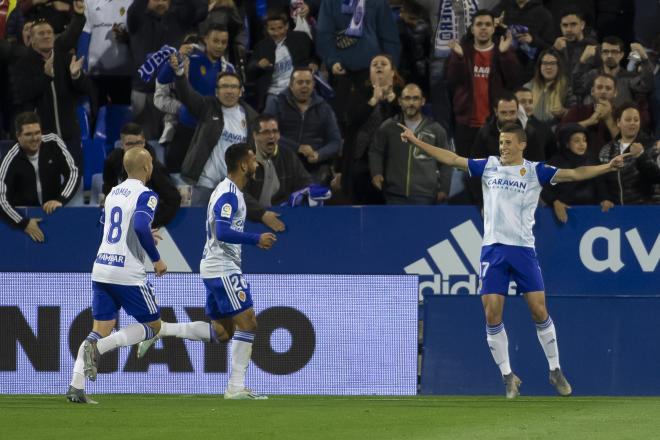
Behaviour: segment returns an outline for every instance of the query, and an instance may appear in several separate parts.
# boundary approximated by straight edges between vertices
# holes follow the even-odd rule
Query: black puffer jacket
[[[644,147],[644,153],[636,159],[631,156],[626,157],[624,168],[606,175],[607,186],[611,201],[621,205],[644,204],[660,204],[660,185],[652,183],[641,171],[648,169],[649,162],[653,161],[653,149],[651,140],[641,133],[634,142],[640,142]],[[601,163],[607,163],[621,153],[622,145],[619,137],[604,146],[601,151],[599,157]]]

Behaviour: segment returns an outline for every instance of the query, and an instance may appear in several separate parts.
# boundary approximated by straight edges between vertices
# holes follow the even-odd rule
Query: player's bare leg
[[[501,372],[505,386],[507,398],[511,399],[519,396],[519,387],[522,382],[512,371],[510,365],[508,349],[508,337],[502,319],[505,300],[505,296],[498,294],[482,294],[481,297],[487,324],[487,342],[494,360]]]
[[[228,385],[224,395],[225,399],[257,399],[255,400],[267,399],[267,396],[258,394],[245,387],[245,375],[251,357],[253,341],[257,328],[256,316],[253,308],[250,308],[232,318],[236,329],[232,338],[231,351],[231,371]]]
[[[543,350],[547,358],[550,372],[549,377],[550,382],[561,396],[569,396],[572,392],[572,388],[560,368],[558,346],[555,327],[551,317],[548,315],[545,299],[545,293],[540,290],[535,292],[530,292],[524,295],[536,326],[537,336]]]

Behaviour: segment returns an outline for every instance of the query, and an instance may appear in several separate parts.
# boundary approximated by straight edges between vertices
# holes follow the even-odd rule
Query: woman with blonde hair
[[[532,90],[534,106],[534,116],[540,120],[545,121],[554,127],[566,113],[569,106],[569,99],[572,94],[569,79],[563,59],[561,55],[553,49],[549,49],[542,52],[537,60],[533,79],[526,86]]]

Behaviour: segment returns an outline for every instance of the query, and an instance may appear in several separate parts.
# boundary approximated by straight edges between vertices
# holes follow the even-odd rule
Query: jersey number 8
[[[107,241],[108,243],[113,244],[117,243],[121,239],[122,231],[121,226],[123,213],[120,207],[114,207],[110,213],[110,227],[108,232]]]

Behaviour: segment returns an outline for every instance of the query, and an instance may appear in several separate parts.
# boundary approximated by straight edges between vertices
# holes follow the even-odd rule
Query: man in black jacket
[[[313,182],[311,177],[293,150],[279,147],[280,133],[277,119],[273,115],[263,114],[258,118],[253,131],[257,160],[259,164],[254,179],[250,180],[245,189],[245,196],[248,219],[262,222],[276,232],[284,231],[285,225],[276,217],[280,216],[267,208],[286,202],[292,193],[308,186]]]
[[[275,13],[271,12],[267,15],[265,24],[267,37],[255,45],[248,67],[248,76],[256,82],[257,96],[257,110],[261,111],[266,105],[266,99],[276,99],[277,95],[287,89],[289,82],[289,78],[295,67],[305,66],[315,70],[318,66],[314,58],[314,46],[312,41],[306,33],[289,30],[288,16],[280,12]]]
[[[0,165],[0,217],[11,225],[22,230],[35,242],[43,242],[45,237],[38,224],[42,219],[23,217],[14,206],[41,206],[48,215],[71,200],[79,186],[79,173],[73,158],[60,138],[54,133],[42,135],[41,122],[36,113],[26,112],[18,115],[15,121],[16,133],[18,142],[6,154]]]
[[[164,165],[157,160],[154,150],[146,142],[142,128],[136,123],[128,123],[122,127],[120,139],[121,147],[114,150],[109,154],[105,161],[103,175],[103,194],[107,196],[110,190],[128,177],[123,166],[124,153],[133,148],[146,148],[152,157],[153,169],[150,180],[146,182],[146,186],[153,190],[158,196],[159,201],[152,225],[156,228],[167,225],[175,216],[181,202],[181,196],[177,188],[172,181]]]
[[[78,97],[89,93],[89,80],[82,70],[83,59],[78,59],[69,52],[76,46],[85,22],[84,9],[77,1],[74,5],[75,13],[66,31],[55,39],[53,27],[46,21],[36,21],[31,28],[30,50],[9,69],[15,107],[15,111],[35,111],[41,118],[44,131],[54,133],[63,140],[76,162],[77,167],[82,168],[82,150],[80,136],[80,128],[75,109]]]
[[[216,96],[203,96],[193,90],[183,73],[189,67],[189,60],[185,57],[183,66],[179,64],[177,57],[173,55],[170,59],[170,64],[177,76],[175,86],[181,101],[198,121],[190,146],[182,163],[181,174],[183,179],[194,185],[191,202],[193,206],[206,206],[214,189],[228,175],[224,156],[228,147],[236,143],[247,142],[258,114],[248,105],[242,102],[242,83],[240,77],[234,73],[224,72],[219,75],[216,82]]]

